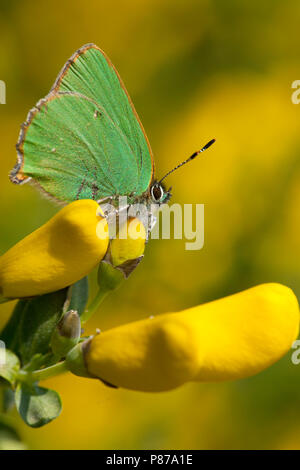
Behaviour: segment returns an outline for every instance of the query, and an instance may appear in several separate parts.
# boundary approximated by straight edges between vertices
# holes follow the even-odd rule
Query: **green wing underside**
[[[66,202],[86,198],[100,199],[107,196],[134,194],[139,195],[146,191],[150,183],[153,173],[151,151],[147,139],[128,95],[115,70],[103,53],[95,46],[91,45],[81,49],[66,65],[54,85],[49,95],[31,112],[29,120],[25,125],[20,150],[23,155],[22,170],[25,177],[31,177],[46,192],[57,199]]]

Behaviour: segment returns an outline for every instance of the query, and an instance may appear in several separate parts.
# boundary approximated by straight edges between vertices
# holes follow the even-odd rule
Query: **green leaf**
[[[16,305],[10,318],[0,335],[0,339],[3,340],[6,345],[6,347],[15,352],[18,352],[19,336],[19,328],[20,328],[23,311],[24,311],[28,301],[20,300]]]
[[[15,395],[16,407],[25,423],[31,427],[37,428],[46,425],[60,415],[62,407],[60,396],[56,391],[37,386],[30,386],[26,384],[18,384]]]
[[[18,358],[14,353],[9,350],[5,349],[1,350],[3,351],[0,350],[1,355],[0,370],[0,377],[4,379],[13,385],[16,379],[18,371],[19,371],[20,367],[20,363]]]
[[[4,329],[0,337],[6,344],[7,347],[12,350],[20,356],[23,365],[29,362],[35,354],[46,354],[49,350],[49,345],[52,333],[62,313],[67,294],[67,288],[59,291],[34,298],[30,300],[20,300],[17,304],[10,320]]]
[[[4,387],[2,394],[2,402],[3,412],[6,413],[7,413],[13,409],[15,405],[14,391],[10,388],[6,387]]]
[[[76,283],[71,287],[72,291],[71,292],[71,299],[70,303],[68,307],[68,310],[76,310],[80,316],[85,310],[86,305],[88,300],[89,292],[88,280],[87,276]]]
[[[4,415],[0,414],[0,450],[26,450],[26,444],[22,443],[20,437],[17,432],[14,428],[12,424],[10,419]]]

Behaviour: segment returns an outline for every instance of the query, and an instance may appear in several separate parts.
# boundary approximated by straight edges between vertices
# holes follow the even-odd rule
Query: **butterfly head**
[[[152,185],[150,189],[150,192],[151,198],[154,204],[156,204],[160,205],[169,201],[172,195],[171,196],[171,191],[172,187],[171,187],[167,190],[164,184],[160,182],[155,181]]]
[[[150,188],[150,193],[153,203],[160,205],[164,203],[168,202],[171,197],[171,192],[172,186],[167,191],[164,184],[162,183],[164,179],[176,170],[182,166],[189,162],[195,158],[201,153],[210,147],[215,141],[215,139],[210,140],[203,148],[198,151],[193,153],[188,159],[179,164],[174,168],[168,172],[165,176],[158,181],[154,181]]]

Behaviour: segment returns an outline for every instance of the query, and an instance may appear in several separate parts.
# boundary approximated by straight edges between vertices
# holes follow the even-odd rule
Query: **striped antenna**
[[[201,150],[197,151],[191,155],[188,159],[179,164],[174,168],[167,173],[158,183],[159,184],[168,176],[176,170],[182,166],[189,162],[195,158],[201,153],[203,152],[211,146],[211,145],[217,140],[213,139],[209,141]]]

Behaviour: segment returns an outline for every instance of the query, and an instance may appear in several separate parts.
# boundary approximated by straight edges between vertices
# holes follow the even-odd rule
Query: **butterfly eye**
[[[164,191],[161,185],[156,184],[151,187],[151,195],[154,202],[160,202],[162,199],[164,195]]]

